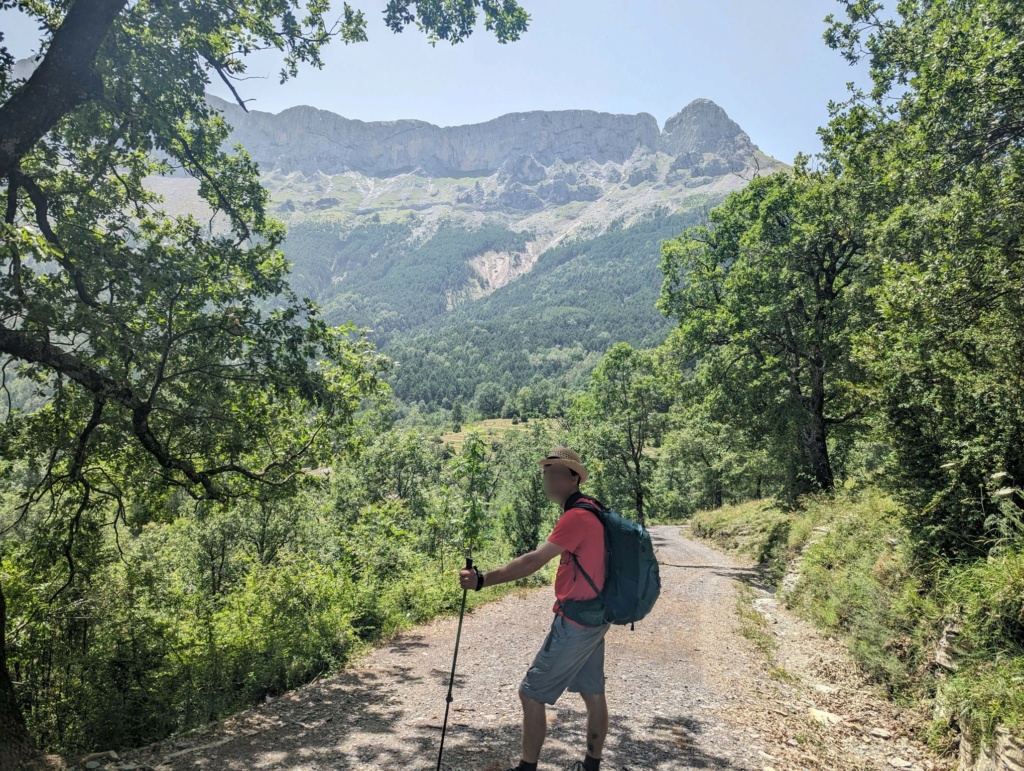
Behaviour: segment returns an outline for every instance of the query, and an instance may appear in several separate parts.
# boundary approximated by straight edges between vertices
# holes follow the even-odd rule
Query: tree
[[[500,471],[498,490],[496,498],[502,514],[502,524],[504,532],[512,548],[513,556],[518,556],[533,550],[539,545],[546,513],[551,513],[552,505],[544,492],[543,479],[536,462],[552,443],[550,433],[542,421],[534,421],[527,430],[510,430],[503,435],[497,454],[496,464]]]
[[[674,390],[676,397],[668,418],[669,424],[660,447],[652,486],[659,509],[666,516],[686,516],[699,509],[717,508],[727,503],[761,497],[778,482],[777,463],[770,463],[766,444],[733,419],[729,400],[723,399],[720,384],[706,382],[693,377]]]
[[[452,429],[455,433],[461,431],[465,418],[464,412],[461,400],[457,398],[451,408],[451,415]]]
[[[372,437],[358,459],[362,478],[370,501],[376,503],[392,497],[399,498],[407,503],[410,511],[417,517],[423,516],[426,510],[426,481],[437,474],[438,461],[422,434],[414,430],[408,431],[393,429]]]
[[[885,478],[906,509],[907,524],[921,560],[971,559],[985,554],[999,537],[1004,509],[988,499],[993,474],[1024,479],[1024,401],[1020,397],[1024,367],[1024,224],[1019,214],[1024,203],[1024,59],[1020,52],[1024,23],[1019,3],[1003,0],[902,3],[889,18],[880,18],[878,2],[844,2],[846,19],[834,19],[825,39],[852,61],[867,59],[873,83],[869,92],[855,91],[846,103],[833,105],[833,118],[823,132],[825,160],[871,194],[859,208],[884,280],[876,293],[880,319],[858,350],[871,373],[883,420],[883,434],[893,449]]]
[[[593,373],[589,391],[578,399],[574,407],[573,423],[583,442],[589,449],[588,455],[601,461],[601,472],[598,482],[609,494],[609,501],[626,495],[635,508],[637,519],[642,525],[645,521],[645,510],[654,460],[650,454],[650,446],[663,432],[669,401],[668,379],[654,352],[638,350],[625,343],[617,343],[602,359]]]
[[[680,321],[670,341],[681,361],[699,361],[698,366],[716,372],[704,379],[719,383],[732,402],[737,425],[758,425],[764,434],[776,437],[781,457],[789,460],[792,494],[832,489],[836,478],[829,455],[829,441],[834,432],[861,417],[866,403],[857,388],[864,375],[850,357],[854,333],[871,322],[871,305],[865,295],[871,279],[864,256],[866,243],[851,205],[853,199],[841,181],[799,165],[794,173],[755,178],[744,190],[733,194],[710,214],[711,225],[692,228],[663,246],[662,267],[665,277],[659,308]]]
[[[474,397],[474,405],[484,419],[501,417],[502,409],[506,399],[506,394],[499,384],[491,382],[484,382],[477,386]]]
[[[450,470],[454,481],[451,491],[460,498],[454,507],[461,511],[460,526],[463,546],[468,549],[479,548],[486,533],[487,516],[495,491],[498,477],[490,451],[490,446],[478,430],[473,429],[468,431],[459,453],[454,460]]]
[[[285,496],[295,489],[304,463],[325,455],[332,433],[344,428],[362,398],[378,390],[381,363],[352,329],[327,327],[313,305],[288,291],[280,225],[266,217],[267,194],[245,151],[225,152],[228,127],[203,97],[212,73],[235,92],[249,52],[273,47],[283,54],[282,80],[295,75],[300,61],[320,66],[320,48],[334,37],[349,43],[365,40],[365,16],[346,4],[336,24],[326,23],[327,4],[250,0],[196,4],[120,0],[73,0],[17,5],[40,22],[42,59],[26,82],[12,80],[13,59],[0,48],[0,178],[6,186],[0,257],[0,362],[5,378],[11,370],[36,382],[50,404],[33,414],[9,413],[0,429],[0,452],[32,464],[15,521],[0,523],[6,531],[44,506],[62,534],[67,586],[74,585],[83,525],[127,519],[124,498],[132,491],[175,488],[200,500],[227,501],[268,490]],[[465,40],[482,10],[485,26],[503,42],[517,38],[529,19],[517,4],[475,0],[455,5],[439,0],[390,0],[384,18],[394,32],[416,23],[434,42]],[[215,215],[207,227],[190,217],[169,217],[143,183],[147,176],[182,171],[199,180],[199,193]],[[22,718],[0,644],[0,766],[13,769],[37,755]],[[0,586],[0,640],[6,635],[6,607]]]

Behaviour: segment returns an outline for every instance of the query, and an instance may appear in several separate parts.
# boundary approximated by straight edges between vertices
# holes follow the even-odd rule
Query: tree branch
[[[829,425],[839,425],[851,420],[859,417],[864,414],[864,407],[863,406],[847,411],[844,415],[837,417],[824,417],[824,422]]]
[[[58,121],[79,105],[96,98],[102,93],[102,81],[94,68],[95,57],[114,20],[127,4],[127,0],[75,0],[61,25],[56,31],[44,58],[28,80],[0,109],[0,177],[7,177],[30,150]]]
[[[177,139],[188,162],[194,170],[206,180],[216,195],[220,206],[231,219],[233,224],[240,230],[244,240],[250,239],[252,234],[250,228],[245,219],[235,208],[214,177],[194,154],[186,139],[172,126],[171,130],[175,139]],[[211,224],[216,215],[215,211],[211,219]]]
[[[103,306],[89,293],[79,272],[65,255],[62,245],[49,223],[48,200],[34,180],[22,174],[15,172],[12,176],[12,185],[16,181],[24,188],[32,203],[36,214],[36,223],[45,238],[55,249],[58,262],[67,272],[75,287],[76,292],[84,304],[95,309],[99,309]]]
[[[124,406],[131,412],[133,432],[142,445],[164,468],[181,472],[191,483],[201,486],[209,497],[222,501],[226,496],[210,473],[198,471],[193,464],[181,458],[175,457],[160,443],[149,424],[149,417],[152,410],[151,403],[143,401],[127,387],[92,368],[75,356],[50,343],[32,339],[23,332],[0,326],[0,351],[27,361],[45,365],[83,386],[95,396]],[[245,472],[232,466],[222,470]]]
[[[238,105],[247,113],[249,112],[246,102],[248,100],[243,100],[234,85],[230,75],[223,64],[218,61],[212,56],[202,52],[203,58],[211,68],[215,70],[225,84],[230,90]]]

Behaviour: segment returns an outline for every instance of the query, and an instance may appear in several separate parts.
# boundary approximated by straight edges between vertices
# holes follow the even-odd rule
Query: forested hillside
[[[549,414],[561,391],[580,387],[603,353],[618,341],[644,347],[659,345],[669,332],[669,322],[654,308],[661,279],[659,268],[659,244],[699,219],[704,209],[699,206],[685,213],[656,212],[627,228],[615,222],[602,235],[589,239],[568,240],[542,253],[529,273],[489,295],[396,335],[383,349],[397,364],[391,379],[396,397],[425,410],[442,407],[486,393],[491,405],[481,410],[484,417]],[[542,397],[532,406],[515,405],[518,390],[528,387]]]

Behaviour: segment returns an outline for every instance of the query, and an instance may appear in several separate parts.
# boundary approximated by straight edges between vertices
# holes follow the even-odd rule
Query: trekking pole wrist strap
[[[474,591],[480,591],[484,584],[484,573],[479,570],[475,565],[474,567],[477,577],[477,584]]]

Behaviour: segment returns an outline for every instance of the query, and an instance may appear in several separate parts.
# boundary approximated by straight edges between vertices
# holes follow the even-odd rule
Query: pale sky
[[[798,151],[813,152],[821,148],[815,129],[828,120],[827,101],[845,99],[847,81],[865,82],[865,70],[852,68],[823,42],[824,16],[842,10],[833,0],[519,0],[532,16],[530,28],[518,42],[500,45],[481,28],[465,44],[431,47],[414,27],[396,36],[382,25],[384,0],[349,0],[367,13],[369,42],[349,46],[333,44],[324,52],[325,69],[302,68],[297,79],[278,85],[279,60],[269,53],[252,58],[248,75],[259,77],[238,84],[251,109],[276,112],[294,105],[307,104],[366,121],[415,118],[446,126],[484,121],[512,111],[582,109],[631,114],[648,111],[661,124],[695,98],[708,97],[722,106],[763,151],[789,163]],[[1,12],[0,23],[12,53],[21,58],[38,50],[32,26],[12,12]],[[228,98],[225,88],[217,81],[210,90]]]

